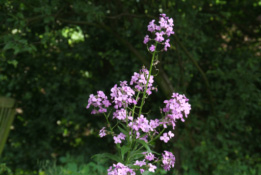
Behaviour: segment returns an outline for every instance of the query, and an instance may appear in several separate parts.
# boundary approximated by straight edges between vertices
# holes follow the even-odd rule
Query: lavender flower
[[[149,49],[151,52],[154,52],[156,47],[154,46],[156,45],[151,45]]]
[[[130,84],[131,85],[135,85],[135,89],[138,91],[145,91],[145,87],[147,83],[148,80],[148,82],[148,84],[146,93],[149,95],[153,92],[150,91],[157,89],[154,87],[153,88],[154,76],[151,75],[149,81],[148,79],[149,73],[149,72],[144,66],[140,71],[139,73],[134,72],[134,74],[131,79]]]
[[[166,144],[170,139],[167,134],[168,133],[164,133],[163,136],[160,137],[160,140],[163,140]]]
[[[144,38],[144,44],[147,44],[149,41],[149,36],[147,34]]]
[[[145,165],[146,165],[145,158],[143,161],[135,160],[137,161],[133,164],[141,167]]]
[[[119,120],[125,121],[126,117],[126,109],[122,108],[118,110],[115,110],[117,111],[113,113],[113,118],[117,118]]]
[[[156,37],[150,37],[155,39],[150,39],[149,40],[149,35],[146,35],[143,42],[144,44],[148,44],[149,41],[152,40],[157,44],[164,45],[163,49],[161,50],[167,51],[170,46],[169,41],[171,40],[167,39],[167,38],[174,34],[173,27],[174,26],[173,19],[166,16],[166,14],[160,14],[159,23],[159,25],[155,24],[155,20],[153,20],[149,23],[148,28],[148,30],[151,34],[152,35]],[[156,51],[156,47],[155,44],[151,44],[150,48],[149,46],[149,51],[152,52]]]
[[[151,164],[152,163],[147,164],[149,165],[149,171],[151,172],[155,172],[155,168],[156,169],[158,168],[156,166]]]
[[[136,175],[135,171],[127,166],[125,166],[125,165],[121,163],[116,163],[118,164],[113,164],[113,166],[109,167],[110,168],[106,171],[108,171],[108,175]]]
[[[159,119],[149,120],[142,111],[145,100],[152,92],[153,90],[157,90],[153,85],[154,81],[154,77],[151,73],[152,67],[156,65],[156,61],[154,59],[159,50],[166,51],[170,48],[170,41],[169,37],[174,34],[173,27],[174,26],[173,19],[166,16],[166,14],[161,14],[157,25],[154,20],[150,21],[148,28],[149,34],[144,37],[143,43],[149,45],[149,51],[153,53],[149,72],[144,66],[138,73],[135,71],[129,84],[125,81],[120,82],[120,85],[115,85],[111,89],[111,100],[114,106],[114,110],[112,112],[112,119],[118,119],[113,125],[109,122],[111,111],[104,115],[108,124],[100,130],[99,135],[101,137],[111,134],[118,149],[121,149],[119,156],[122,160],[122,162],[128,162],[127,166],[121,163],[114,164],[107,170],[109,175],[135,175],[141,173],[142,175],[145,171],[154,172],[157,168],[154,164],[162,161],[162,167],[167,171],[174,167],[175,161],[175,157],[171,152],[165,151],[162,155],[162,159],[158,158],[151,152],[142,152],[143,156],[134,160],[136,157],[129,154],[131,152],[148,150],[149,145],[145,145],[137,140],[142,140],[149,143],[158,138],[158,134],[163,132],[166,127],[171,126],[174,130],[177,119],[179,119],[184,122],[191,110],[191,106],[188,102],[189,100],[183,95],[174,92],[171,99],[164,101],[165,107],[161,111],[163,114],[163,118]],[[91,114],[106,113],[108,108],[111,104],[106,95],[101,91],[97,91],[97,95],[90,94],[87,107],[93,106],[94,108]],[[167,143],[174,135],[171,130],[160,135],[159,139]],[[111,132],[106,132],[106,127],[109,127]],[[124,145],[120,146],[120,145],[124,141]],[[126,153],[126,148],[130,149]],[[136,146],[132,147],[133,142]],[[140,103],[137,102],[141,99]]]
[[[107,100],[107,96],[105,95],[103,91],[97,91],[97,95],[96,96],[92,94],[91,94],[89,98],[87,108],[86,106],[87,110],[91,105],[95,107],[96,108],[92,110],[91,114],[95,114],[108,112],[107,111],[106,107],[107,108],[112,104],[108,101],[110,100]]]
[[[172,166],[173,169],[175,162],[175,157],[171,152],[165,151],[164,152],[166,153],[162,154],[163,160],[162,158],[163,168],[167,171],[169,171]]]
[[[124,141],[126,136],[122,133],[121,133],[117,136],[115,136],[113,137],[115,144],[123,142],[122,141],[123,139]]]
[[[99,135],[101,138],[105,136],[106,136],[106,132],[105,127],[104,127],[100,130]]]
[[[150,153],[148,153],[145,155],[145,159],[149,160],[150,161],[154,160],[155,158],[154,154]]]
[[[188,114],[189,114],[191,109],[191,105],[187,102],[190,101],[184,96],[186,95],[181,95],[177,93],[173,93],[172,97],[173,98],[169,100],[165,100],[164,102],[166,105],[164,109],[163,107],[163,112],[165,112],[166,113],[165,122],[172,125],[174,130],[175,126],[175,124],[176,120],[180,119],[183,123],[185,121],[184,117],[187,118]]]
[[[127,85],[127,81],[122,81],[120,85],[122,87],[118,87],[117,84],[111,89],[111,98],[115,104],[114,108],[117,109],[122,107],[126,107],[130,104],[136,104],[136,102],[134,98],[133,97],[135,93],[133,89]]]

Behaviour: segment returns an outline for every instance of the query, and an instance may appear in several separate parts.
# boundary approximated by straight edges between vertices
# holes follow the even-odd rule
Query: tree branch
[[[198,70],[200,73],[205,83],[205,85],[207,89],[208,94],[211,104],[211,109],[213,113],[214,111],[214,102],[212,94],[210,87],[209,82],[205,73],[204,72],[192,56],[180,41],[176,35],[174,35],[175,40],[177,43],[181,48],[190,60]],[[173,47],[170,48],[173,49]]]

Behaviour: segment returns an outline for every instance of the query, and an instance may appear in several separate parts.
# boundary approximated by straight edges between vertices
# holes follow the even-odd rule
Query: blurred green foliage
[[[173,89],[178,92],[186,94],[192,105],[192,112],[185,123],[179,123],[175,131],[175,140],[167,144],[156,143],[156,148],[159,152],[166,148],[173,151],[176,157],[175,171],[187,175],[207,174],[261,174],[261,155],[260,121],[261,106],[260,51],[261,33],[260,29],[261,21],[261,1],[257,0],[240,1],[236,0],[199,0],[195,2],[190,0],[175,1],[169,0],[153,1],[134,1],[118,0],[114,1],[88,0],[81,1],[61,0],[22,1],[18,0],[0,0],[0,95],[14,97],[18,102],[17,114],[6,146],[0,161],[7,164],[14,173],[19,171],[37,173],[39,168],[36,162],[40,160],[58,160],[57,164],[65,165],[65,169],[80,165],[73,162],[66,165],[59,159],[68,153],[75,156],[85,155],[81,162],[87,164],[93,154],[106,152],[115,153],[114,144],[111,138],[100,139],[97,134],[105,122],[102,116],[92,116],[85,108],[89,94],[94,93],[98,90],[107,90],[119,81],[130,80],[131,75],[149,62],[150,56],[142,42],[146,32],[148,22],[163,12],[174,19],[176,35],[171,39],[172,50],[159,56],[160,63],[158,67],[160,71],[157,82],[160,91],[152,96],[153,105],[146,108],[157,111],[163,100],[168,98]],[[89,169],[93,165],[88,164]]]

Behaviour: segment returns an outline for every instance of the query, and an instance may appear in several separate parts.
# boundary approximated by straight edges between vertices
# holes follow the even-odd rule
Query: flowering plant
[[[155,172],[157,168],[156,164],[161,163],[161,166],[167,171],[174,167],[175,161],[175,156],[170,151],[164,151],[161,155],[150,149],[153,142],[158,139],[166,143],[175,136],[171,130],[175,130],[175,124],[178,119],[184,122],[190,112],[191,108],[187,98],[183,95],[177,93],[173,93],[170,99],[164,101],[165,107],[161,110],[162,116],[160,119],[148,119],[142,111],[145,101],[157,88],[153,86],[154,81],[154,77],[152,74],[152,67],[157,63],[156,56],[160,51],[167,51],[170,46],[168,37],[174,34],[173,27],[173,19],[168,17],[164,14],[161,14],[159,20],[159,25],[155,24],[155,20],[151,21],[148,26],[148,30],[151,36],[146,35],[143,42],[148,45],[148,49],[152,54],[150,69],[148,70],[144,67],[138,72],[134,73],[129,83],[126,81],[121,81],[119,85],[115,85],[111,89],[110,100],[102,91],[98,91],[96,95],[91,94],[89,98],[87,108],[93,106],[92,114],[104,114],[107,122],[107,126],[102,128],[99,133],[100,138],[108,135],[112,136],[120,155],[104,154],[101,155],[118,162],[108,168],[108,175],[130,175],[143,174],[146,172]],[[111,118],[111,111],[108,111],[108,107],[113,105],[114,111]],[[115,120],[113,127],[110,120]]]

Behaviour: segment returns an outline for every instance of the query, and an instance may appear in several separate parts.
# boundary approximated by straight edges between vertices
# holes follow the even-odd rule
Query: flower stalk
[[[89,98],[87,108],[93,107],[91,114],[104,114],[107,123],[107,127],[103,127],[99,132],[100,137],[104,137],[107,135],[111,135],[118,150],[118,155],[113,155],[109,156],[113,161],[118,160],[119,161],[108,168],[108,175],[119,175],[117,174],[128,175],[145,174],[145,172],[151,172],[156,173],[161,168],[156,166],[156,164],[161,163],[161,167],[167,171],[174,167],[175,161],[175,156],[170,152],[165,150],[162,154],[156,153],[153,149],[153,142],[159,139],[165,143],[166,143],[174,137],[174,135],[171,130],[175,130],[176,121],[180,120],[184,122],[190,112],[191,108],[187,98],[183,95],[177,93],[173,93],[171,99],[163,101],[165,105],[162,110],[162,114],[161,118],[151,119],[148,118],[146,113],[142,112],[146,100],[156,89],[153,84],[154,82],[154,77],[152,74],[152,69],[155,64],[155,59],[158,53],[162,51],[167,51],[170,46],[168,38],[174,33],[173,28],[173,19],[168,17],[164,14],[161,14],[159,20],[159,25],[155,24],[155,20],[151,21],[148,26],[148,30],[151,34],[145,36],[143,43],[147,45],[149,50],[152,54],[151,64],[148,71],[144,66],[138,73],[134,72],[130,82],[125,81],[121,81],[119,85],[115,85],[111,89],[110,99],[101,91],[97,91],[97,95],[91,94]],[[108,109],[113,105],[114,111],[111,118],[110,116],[111,111],[107,113]],[[140,105],[137,104],[142,93]],[[110,122],[117,123],[113,126]],[[109,128],[110,132],[105,129]],[[139,112],[136,112],[137,108]]]

